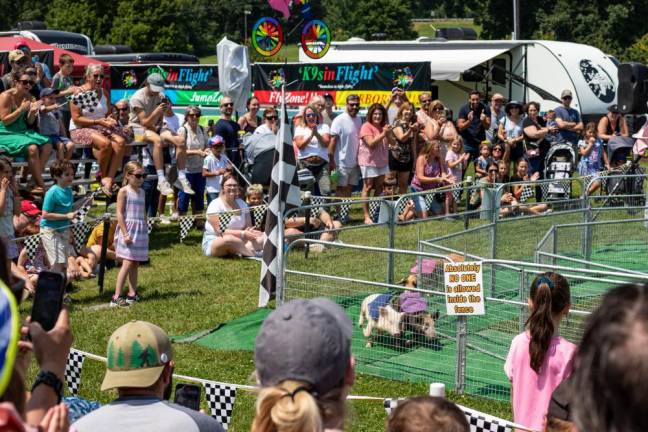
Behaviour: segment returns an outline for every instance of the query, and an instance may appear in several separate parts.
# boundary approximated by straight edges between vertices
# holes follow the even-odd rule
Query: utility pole
[[[517,40],[521,38],[520,19],[520,0],[513,0],[513,28],[512,39]]]
[[[247,35],[247,18],[251,13],[251,11],[246,7],[243,12],[244,12],[244,43],[242,43],[246,46],[248,45],[247,40],[248,40]]]

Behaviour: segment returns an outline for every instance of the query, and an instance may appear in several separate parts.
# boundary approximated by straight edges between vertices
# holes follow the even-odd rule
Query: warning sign
[[[482,279],[482,262],[476,261],[474,262],[444,263],[444,272],[447,315],[485,315]]]

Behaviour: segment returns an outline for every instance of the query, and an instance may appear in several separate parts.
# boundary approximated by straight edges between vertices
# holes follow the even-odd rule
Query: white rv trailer
[[[572,105],[586,117],[595,117],[606,112],[607,106],[616,102],[618,80],[616,62],[595,47],[576,43],[538,40],[518,41],[505,40],[489,41],[419,41],[360,41],[333,42],[325,56],[320,59],[311,59],[300,49],[299,62],[338,63],[363,62],[430,62],[433,96],[439,98],[456,114],[462,104],[466,103],[468,90],[477,89],[487,97],[496,92],[503,94],[509,100],[540,102],[542,111],[555,108],[560,102],[560,93],[567,88],[575,95]]]

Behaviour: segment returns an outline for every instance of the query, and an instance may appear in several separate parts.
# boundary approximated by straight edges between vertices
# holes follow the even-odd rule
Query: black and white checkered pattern
[[[65,379],[69,390],[74,396],[78,396],[78,391],[81,381],[81,373],[86,354],[72,348],[70,351],[67,362],[65,372]]]
[[[180,235],[180,243],[184,240],[188,234],[190,229],[193,227],[196,217],[197,216],[191,215],[186,215],[188,216],[183,216],[179,218]]]
[[[524,203],[527,201],[527,200],[535,195],[534,188],[529,184],[524,184],[523,187],[519,202]]]
[[[515,428],[509,423],[502,419],[500,419],[478,411],[473,411],[461,406],[459,406],[464,412],[470,427],[470,432],[514,432]],[[406,399],[400,398],[402,399],[384,399],[384,407],[388,416],[390,415],[392,410],[396,408],[399,402]]]
[[[236,395],[236,387],[217,383],[215,382],[205,382],[203,383],[205,390],[206,398],[210,408],[211,416],[221,423],[224,430],[228,430],[228,426],[232,416]]]
[[[342,199],[341,202],[346,204],[342,204],[337,207],[337,218],[341,223],[345,224],[349,221],[350,215],[350,206],[351,205],[347,204],[353,201],[349,199]]]
[[[371,218],[374,223],[377,223],[379,218],[380,209],[381,203],[382,200],[373,200],[369,202],[369,213]]]
[[[265,234],[267,239],[264,245],[259,288],[259,307],[266,307],[271,297],[275,296],[278,289],[284,288],[277,285],[277,276],[282,272],[283,252],[283,246],[281,242],[283,226],[282,221],[288,211],[299,206],[301,202],[298,173],[285,103],[285,86],[282,86],[282,97],[281,120],[277,143],[274,150],[273,165],[271,176],[268,210],[266,216]]]
[[[149,217],[148,219],[147,217],[147,226],[148,234],[150,235],[152,231],[154,226],[158,219],[157,217],[152,217],[154,218]]]
[[[101,191],[101,189],[99,189],[91,193],[77,201],[73,206],[76,210],[75,209],[76,214],[72,222],[74,224],[78,224],[84,221],[86,216],[90,210],[92,206],[94,199]]]
[[[462,193],[462,186],[461,184],[457,184],[452,186],[452,194],[454,202],[458,203],[460,201]]]
[[[325,203],[326,202],[326,198],[321,196],[311,196],[311,205],[315,205],[319,206]],[[323,209],[322,207],[314,207],[309,211],[311,212],[311,216],[309,217],[314,218],[319,217],[320,214]]]
[[[103,223],[103,219],[98,221],[94,220],[92,221],[88,221],[82,222],[72,225],[73,239],[74,247],[76,252],[79,253],[86,243],[88,235],[99,223]]]
[[[78,106],[80,110],[86,110],[90,112],[93,112],[100,107],[100,99],[96,90],[90,90],[73,95],[70,99],[70,102]]]
[[[22,240],[23,242],[23,246],[26,250],[27,256],[30,260],[33,260],[36,252],[39,246],[41,239],[41,233],[26,237]]]
[[[267,210],[267,205],[263,204],[265,205],[256,206],[251,208],[251,212],[252,222],[254,226],[261,229],[266,228],[261,226],[264,217]]]

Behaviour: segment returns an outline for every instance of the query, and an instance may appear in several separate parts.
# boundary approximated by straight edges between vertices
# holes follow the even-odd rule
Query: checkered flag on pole
[[[265,232],[267,239],[264,245],[260,279],[259,296],[259,307],[266,307],[271,297],[283,289],[283,261],[284,217],[287,211],[297,207],[301,204],[299,183],[295,158],[285,103],[285,82],[282,89],[281,122],[274,153],[269,196],[269,202],[266,220]]]
[[[28,258],[31,260],[33,260],[41,240],[41,233],[35,234],[24,238],[23,241],[24,248],[26,249]]]
[[[185,239],[188,234],[189,230],[191,229],[194,224],[196,216],[192,215],[188,215],[190,216],[183,216],[179,218],[180,234],[180,241],[181,243]]]
[[[524,184],[520,198],[520,203],[524,203],[535,194],[533,189],[531,185],[529,184]]]
[[[87,239],[88,234],[100,223],[103,223],[103,219],[98,221],[88,222],[82,222],[72,225],[74,248],[77,253],[79,253],[85,244]]]
[[[228,430],[228,426],[232,416],[236,395],[236,387],[221,384],[214,382],[207,381],[203,383],[208,404],[210,408],[211,416],[221,423],[224,430]]]
[[[65,378],[68,388],[73,395],[77,396],[79,387],[81,382],[81,373],[85,356],[83,352],[71,348],[69,354],[65,370]]]
[[[80,199],[74,206],[76,214],[72,222],[74,224],[78,224],[84,221],[86,216],[91,208],[95,197],[102,189],[98,189],[85,197]]]

